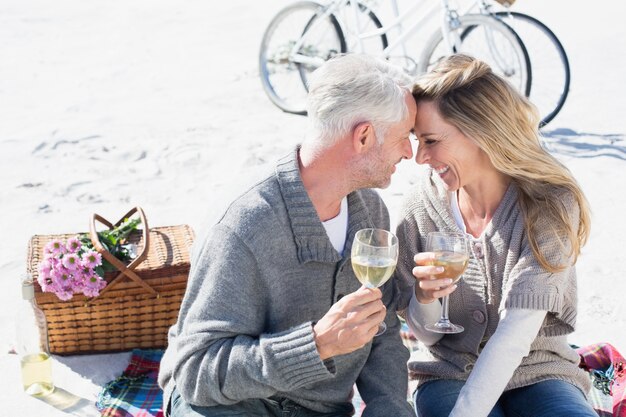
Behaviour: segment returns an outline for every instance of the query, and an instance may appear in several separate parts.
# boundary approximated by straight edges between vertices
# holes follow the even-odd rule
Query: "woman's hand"
[[[414,260],[417,266],[412,269],[412,272],[417,281],[415,288],[416,299],[422,304],[426,304],[431,303],[437,299],[450,294],[457,288],[457,285],[449,286],[454,281],[450,278],[440,279],[436,275],[444,271],[443,267],[430,265],[436,256],[433,252],[423,252],[415,255]]]

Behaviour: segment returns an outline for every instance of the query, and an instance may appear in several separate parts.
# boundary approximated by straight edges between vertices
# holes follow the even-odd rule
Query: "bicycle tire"
[[[532,71],[532,83],[529,98],[538,108],[542,119],[540,127],[544,126],[554,119],[563,107],[568,96],[571,79],[569,60],[566,52],[561,42],[551,29],[541,21],[531,16],[522,13],[510,11],[502,11],[494,13],[518,34],[525,46],[529,54]]]
[[[424,73],[428,71],[443,58],[453,52],[471,55],[489,64],[494,72],[506,79],[519,91],[527,97],[530,92],[532,73],[529,57],[525,47],[518,35],[502,21],[492,16],[477,14],[467,14],[458,17],[458,25],[451,30],[461,39],[460,50],[449,51],[445,44],[442,33],[439,29],[431,36],[421,54],[418,63],[419,73]],[[482,35],[495,37],[492,41],[497,45],[490,45],[482,40]],[[467,29],[474,28],[463,37]]]
[[[383,50],[388,46],[388,39],[386,33],[381,33],[380,35],[372,38],[372,42],[364,46],[363,53],[374,55],[381,55]],[[352,40],[352,33],[349,29],[349,24],[345,21],[352,18],[350,17],[344,17],[335,12],[335,16],[342,25],[343,34],[346,39],[347,49],[349,53],[357,50],[356,46],[352,44],[356,42],[356,40]],[[359,11],[367,16],[366,22],[372,22],[375,29],[379,29],[383,27],[382,23],[378,17],[365,3],[357,2],[357,4]],[[352,14],[351,2],[347,0],[346,4],[345,13]],[[360,27],[358,29],[358,33],[363,33],[368,31],[368,28]],[[370,45],[374,50],[370,49]]]
[[[300,1],[287,6],[279,11],[270,22],[262,38],[259,55],[259,71],[263,89],[274,105],[286,112],[296,114],[306,114],[306,88],[302,82],[302,73],[304,64],[295,62],[290,55],[293,46],[306,34],[310,37],[311,41],[305,38],[304,43],[298,51],[299,55],[315,60],[326,60],[338,53],[346,53],[346,45],[341,28],[337,20],[332,14],[327,16],[324,21],[315,25],[308,24],[313,19],[320,19],[325,9],[323,5],[313,1]],[[290,29],[287,33],[280,33],[281,25],[291,18],[294,29]],[[327,30],[322,30],[322,25]]]
[[[388,45],[388,40],[386,34],[383,33],[379,36],[380,40],[379,42],[368,42],[368,44],[364,46],[364,53],[375,55],[381,54]],[[360,12],[364,13],[368,18],[368,22],[372,23],[377,30],[383,27],[382,23],[373,11],[369,7],[362,3],[357,3]],[[348,53],[353,51],[351,43],[350,31],[347,31],[345,24],[342,24],[343,19],[335,12],[333,15],[340,25],[344,39],[346,48],[345,48]],[[308,83],[307,74],[311,72],[301,66],[300,75],[305,88],[308,92]],[[304,29],[304,32],[314,23],[315,15]],[[351,13],[350,0],[347,3],[346,13]],[[362,27],[358,29],[360,33],[369,30]],[[371,48],[381,49],[374,52]],[[378,48],[375,44],[379,44]]]

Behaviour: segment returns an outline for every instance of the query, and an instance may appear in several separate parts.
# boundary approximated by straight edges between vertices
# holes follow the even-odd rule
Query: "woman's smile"
[[[447,166],[436,167],[432,167],[435,172],[439,175],[441,176],[446,173],[449,169],[449,166],[445,165]]]

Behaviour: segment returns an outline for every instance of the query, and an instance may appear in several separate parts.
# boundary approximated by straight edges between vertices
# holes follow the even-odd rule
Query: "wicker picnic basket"
[[[44,246],[53,239],[66,239],[77,234],[47,235],[36,235],[31,238],[28,248],[27,268],[35,283],[35,300],[46,316],[50,353],[62,355],[122,351],[138,348],[163,348],[167,346],[167,332],[169,327],[175,323],[186,287],[190,264],[189,255],[194,236],[193,230],[187,225],[149,228],[143,210],[136,206],[114,225],[95,213],[91,220],[90,237],[97,251],[119,270],[105,273],[107,284],[97,297],[90,298],[78,293],[71,300],[62,301],[53,293],[44,293],[37,282],[38,266],[44,255]],[[105,249],[99,242],[96,229],[96,221],[113,228],[135,213],[141,216],[141,230],[132,231],[128,241],[137,245],[137,257],[126,266]]]

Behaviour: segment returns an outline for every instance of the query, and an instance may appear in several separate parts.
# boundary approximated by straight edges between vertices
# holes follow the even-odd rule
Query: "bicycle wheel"
[[[541,127],[552,121],[562,108],[568,96],[570,84],[570,69],[568,57],[561,43],[554,33],[543,23],[535,18],[522,13],[502,11],[494,14],[518,34],[526,48],[530,58],[532,73],[532,83],[529,98],[538,108],[542,119]]]
[[[264,90],[274,104],[286,112],[297,114],[306,114],[306,100],[307,90],[302,78],[302,73],[312,71],[332,56],[346,52],[346,45],[340,25],[334,15],[325,13],[325,7],[313,1],[299,1],[280,10],[267,27],[262,39],[259,56],[259,71]]]
[[[381,28],[382,24],[374,12],[365,5],[357,2],[359,14],[356,24],[357,28],[353,28],[355,21],[350,1],[348,1],[344,7],[333,11],[332,15],[337,21],[342,29],[341,32],[345,41],[345,52],[359,52],[376,56],[380,56],[384,50],[388,45],[387,35],[383,33],[379,35],[368,37],[359,41],[359,35]],[[300,66],[300,74],[304,87],[308,92],[308,74],[314,69],[307,66]],[[310,25],[314,24],[315,15],[305,29],[305,33]]]
[[[451,38],[457,40],[451,51],[444,39],[441,30],[437,30],[430,38],[420,57],[418,64],[420,73],[427,72],[442,59],[452,53],[463,53],[472,56],[485,62],[490,65],[493,71],[509,81],[515,88],[526,96],[530,93],[530,87],[532,75],[528,54],[518,35],[504,23],[492,16],[476,14],[469,14],[458,17],[449,34]]]
[[[348,52],[359,52],[371,55],[380,56],[385,48],[389,45],[386,33],[370,36],[363,38],[359,41],[359,36],[383,27],[382,23],[375,13],[365,4],[358,2],[357,4],[359,14],[355,22],[354,12],[350,0],[344,4],[346,6],[332,12],[341,25],[343,34],[345,38]]]

